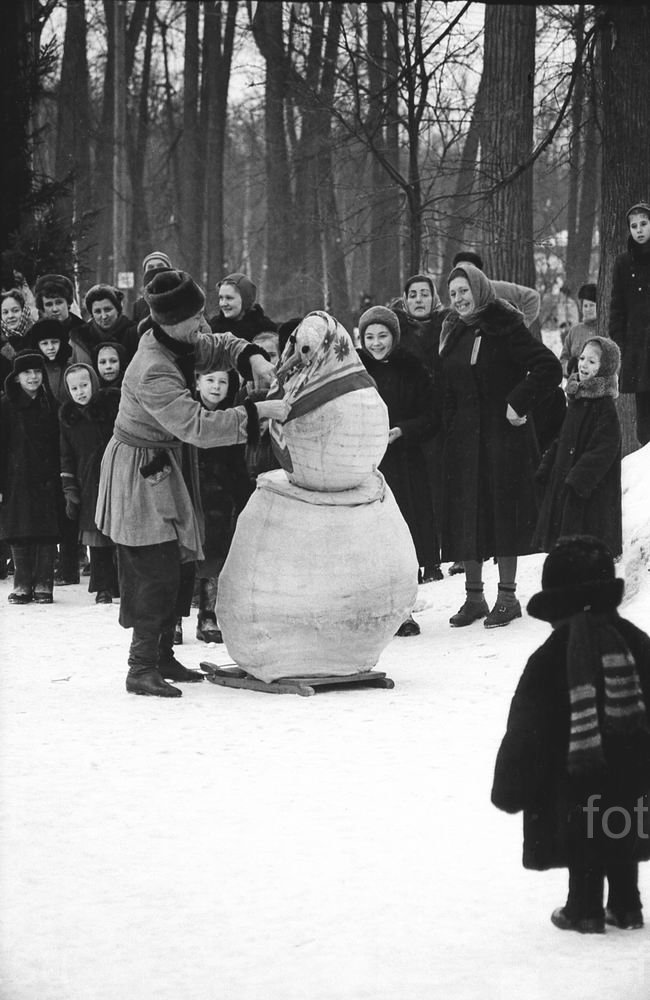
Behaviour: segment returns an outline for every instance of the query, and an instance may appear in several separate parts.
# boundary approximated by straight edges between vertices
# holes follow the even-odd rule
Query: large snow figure
[[[290,676],[349,675],[374,668],[385,645],[412,610],[417,592],[417,559],[409,530],[377,466],[388,444],[388,411],[357,355],[351,339],[342,326],[325,312],[312,312],[301,322],[282,355],[277,391],[292,405],[286,423],[271,425],[272,442],[284,469],[258,476],[257,489],[240,516],[228,557],[220,576],[217,615],[230,655],[249,674],[266,682]]]

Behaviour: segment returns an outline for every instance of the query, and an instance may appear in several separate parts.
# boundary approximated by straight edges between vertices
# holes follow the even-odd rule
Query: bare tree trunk
[[[292,289],[295,258],[293,231],[294,214],[285,123],[285,103],[288,85],[287,59],[284,45],[281,4],[258,4],[253,23],[253,33],[258,48],[265,60],[265,164],[267,195],[266,256],[267,266],[265,303],[271,315],[288,315],[295,309]],[[286,280],[289,274],[292,279],[291,284]]]
[[[502,180],[531,154],[533,139],[533,93],[535,69],[535,6],[488,4],[485,9],[484,100],[481,117],[481,186],[486,193],[484,219],[487,273],[494,277],[533,286],[535,281],[532,202],[533,176],[531,167],[505,185]]]
[[[569,184],[567,212],[567,240],[565,282],[572,296],[576,295],[580,278],[579,263],[576,259],[577,239],[579,220],[580,179],[584,161],[584,139],[583,132],[585,112],[585,90],[584,65],[580,64],[577,68],[574,88],[571,105],[571,125],[568,174]],[[580,5],[577,12],[573,32],[577,48],[581,45],[584,33],[584,6]]]
[[[131,242],[131,260],[136,267],[143,256],[152,251],[150,223],[145,192],[145,174],[147,143],[149,132],[149,87],[151,71],[153,37],[156,19],[156,0],[149,0],[146,26],[137,120],[135,124],[135,134],[129,133],[129,144],[133,201],[132,235]]]
[[[224,258],[224,212],[223,208],[224,160],[227,112],[227,102],[237,8],[237,3],[230,0],[227,5],[226,22],[222,25],[221,9],[212,4],[205,6],[204,57],[204,74],[206,79],[205,100],[205,113],[207,124],[207,138],[205,166],[206,178],[207,234],[206,238],[207,258],[206,262],[207,280],[209,287],[223,276]]]
[[[75,256],[78,261],[87,243],[80,238],[85,216],[90,210],[92,202],[90,160],[90,134],[89,83],[87,57],[85,6],[84,0],[70,0],[67,6],[66,26],[61,64],[61,75],[59,91],[55,174],[58,181],[67,180],[66,193],[57,201],[61,220],[74,234]]]
[[[112,282],[115,286],[119,286],[118,274],[128,270],[127,252],[128,248],[128,235],[127,208],[130,200],[127,185],[126,160],[126,18],[126,5],[124,0],[116,0],[114,19],[114,45],[115,67],[113,153],[113,265]]]
[[[179,218],[180,241],[180,263],[197,279],[201,279],[202,241],[203,231],[202,218],[203,208],[202,187],[203,175],[199,145],[199,76],[200,60],[199,37],[199,4],[185,0],[185,29],[183,131],[180,147],[181,193]]]
[[[647,101],[639,96],[650,94],[650,7],[607,4],[598,9],[602,26],[599,42],[600,80],[600,100],[602,111],[602,179],[601,260],[598,282],[598,332],[608,331],[613,264],[615,257],[626,248],[628,233],[625,215],[627,208],[636,201],[647,200],[650,189],[650,130],[648,126]],[[623,451],[626,455],[637,447],[632,396],[622,395],[619,399],[623,433]]]

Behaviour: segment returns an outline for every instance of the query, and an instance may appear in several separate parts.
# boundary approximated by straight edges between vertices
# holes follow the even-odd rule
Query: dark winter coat
[[[525,416],[551,394],[562,378],[561,365],[553,353],[529,333],[519,312],[499,299],[487,305],[477,321],[468,326],[454,312],[444,321],[440,347],[443,400],[443,470],[441,531],[443,561],[480,560],[493,556],[509,556],[529,554],[538,511],[534,477],[540,459],[532,417],[522,426],[511,426],[505,415],[509,403],[519,416]]]
[[[258,303],[254,303],[252,307],[245,311],[243,315],[234,320],[226,318],[221,311],[209,320],[209,324],[212,332],[219,333],[229,332],[238,337],[250,343],[257,334],[277,330],[277,324],[266,315]]]
[[[92,343],[92,355],[96,354],[98,347],[104,343],[119,343],[124,349],[127,365],[133,357],[137,349],[139,341],[136,322],[121,314],[110,330],[104,331],[91,320],[86,325],[88,333],[88,341]]]
[[[5,381],[5,395],[0,405],[0,489],[3,499],[0,509],[0,538],[14,543],[27,540],[53,543],[59,540],[63,508],[59,469],[59,428],[57,416],[57,405],[44,383],[34,400],[17,383],[13,375]]]
[[[217,575],[229,551],[238,515],[242,511],[254,489],[247,471],[244,444],[197,449],[201,503],[205,520],[204,561],[197,566],[199,577],[206,578]],[[229,386],[226,398],[215,408],[218,412],[234,407],[239,387],[239,377],[233,369],[228,372]],[[195,393],[197,400],[201,401],[198,389]]]
[[[619,346],[621,353],[620,390],[625,393],[650,392],[650,245],[641,246],[629,237],[627,252],[617,256],[614,264],[609,315],[609,335]]]
[[[609,395],[597,398],[569,399],[567,413],[559,437],[545,453],[537,473],[537,479],[545,488],[533,544],[535,548],[548,552],[560,536],[575,534],[593,535],[604,541],[615,557],[622,553],[621,496],[621,429],[614,401]]]
[[[81,407],[69,400],[62,405],[59,411],[60,437],[60,468],[64,487],[76,483],[81,503],[79,521],[79,531],[96,532],[95,515],[102,457],[106,446],[112,435],[120,400],[120,392],[114,389],[100,389],[86,406]]]
[[[524,812],[523,866],[527,868],[541,870],[553,867],[566,867],[568,842],[585,837],[586,814],[583,810],[587,794],[600,794],[600,816],[609,807],[624,808],[631,812],[640,797],[650,790],[650,738],[640,733],[624,742],[609,737],[600,724],[608,774],[595,785],[585,786],[568,777],[567,766],[570,726],[570,706],[566,664],[569,624],[557,629],[531,657],[526,665],[511,703],[506,732],[497,755],[492,793],[492,804],[509,813]],[[613,611],[610,619],[623,637],[636,661],[647,713],[650,704],[650,637]],[[632,814],[632,828],[629,838],[609,839],[604,846],[612,860],[650,860],[650,820],[646,807],[644,837],[638,837],[637,815]],[[601,670],[597,697],[600,713],[603,699]]]
[[[67,320],[62,324],[68,333],[71,352],[71,363],[84,363],[92,366],[92,352],[95,345],[98,341],[98,337],[90,327],[84,321],[74,314],[70,313]]]
[[[378,467],[385,477],[411,533],[420,566],[430,566],[439,563],[438,546],[431,489],[421,446],[433,437],[438,429],[440,421],[432,379],[422,364],[413,355],[402,349],[401,343],[384,361],[378,361],[364,350],[358,352],[363,364],[376,383],[378,391],[388,409],[390,428],[401,428],[403,436],[390,443]]]

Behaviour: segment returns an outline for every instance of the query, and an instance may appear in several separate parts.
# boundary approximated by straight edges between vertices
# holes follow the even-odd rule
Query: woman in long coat
[[[469,263],[453,269],[448,279],[452,311],[444,321],[440,343],[440,357],[443,385],[443,424],[444,428],[442,542],[442,561],[464,561],[466,578],[466,601],[449,623],[461,627],[485,617],[485,627],[504,626],[522,614],[515,595],[517,556],[532,552],[531,542],[538,514],[534,476],[539,460],[535,431],[527,415],[562,381],[562,367],[553,353],[530,334],[518,310],[496,297],[490,282],[482,272]],[[482,561],[495,556],[499,570],[499,590],[491,613],[483,596]]]
[[[56,402],[49,391],[45,378],[45,362],[40,352],[25,350],[15,355],[12,372],[5,381],[5,395],[0,406],[0,537],[12,546],[15,569],[14,590],[9,596],[10,603],[25,604],[34,600],[39,603],[51,603],[56,544],[60,537],[63,506],[59,466],[59,427]],[[21,387],[19,380],[30,376],[27,388]]]
[[[420,568],[431,566],[437,561],[438,545],[431,492],[421,445],[432,438],[439,424],[432,379],[419,361],[400,347],[400,325],[395,312],[383,306],[375,306],[365,311],[359,319],[360,357],[366,369],[375,381],[379,393],[388,409],[390,431],[388,447],[379,465],[379,469],[385,477],[411,533]],[[402,624],[400,634],[416,634],[417,622]]]

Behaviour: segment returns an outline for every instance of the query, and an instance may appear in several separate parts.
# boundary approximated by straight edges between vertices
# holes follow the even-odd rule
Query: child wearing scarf
[[[551,624],[554,632],[528,660],[512,700],[506,732],[497,755],[492,793],[493,805],[509,813],[523,812],[523,866],[529,869],[569,868],[567,904],[554,910],[550,919],[558,929],[603,934],[607,926],[627,930],[643,927],[642,905],[638,888],[638,861],[650,860],[650,810],[648,806],[650,783],[650,637],[616,612],[623,595],[624,581],[615,577],[614,558],[600,539],[583,535],[561,538],[546,559],[542,573],[542,589],[529,600],[528,614]],[[608,901],[603,908],[604,879],[608,879]]]
[[[97,374],[88,364],[78,363],[67,368],[63,377],[67,398],[59,410],[61,476],[67,517],[78,524],[79,537],[82,544],[89,547],[90,569],[89,592],[96,594],[95,603],[110,604],[118,592],[113,543],[95,525],[95,511],[99,485],[101,461],[106,446],[111,437],[120,399],[119,391],[112,389],[100,389]]]
[[[559,436],[543,456],[536,478],[545,488],[534,539],[534,546],[547,553],[560,536],[570,534],[590,534],[601,538],[616,558],[622,551],[621,477],[621,430],[615,403],[618,393],[618,373],[620,366],[620,350],[613,341],[604,337],[592,337],[585,344],[578,360],[578,370],[569,377],[566,387],[568,402],[567,412]]]

